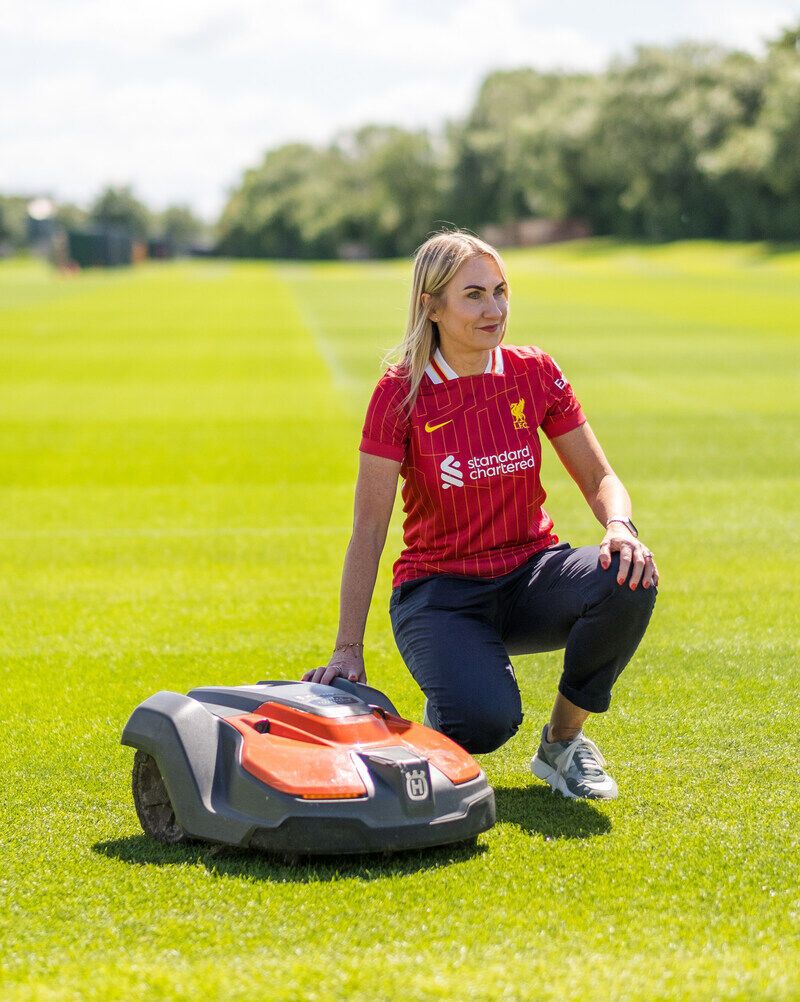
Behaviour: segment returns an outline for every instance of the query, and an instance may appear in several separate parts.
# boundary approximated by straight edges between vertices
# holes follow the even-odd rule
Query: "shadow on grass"
[[[373,880],[437,869],[468,861],[485,853],[487,848],[471,841],[421,850],[410,850],[389,854],[373,853],[348,856],[284,857],[255,850],[198,842],[176,845],[165,845],[142,834],[119,839],[98,842],[93,845],[94,852],[135,865],[203,865],[213,876],[244,877],[274,882],[320,883],[343,879]],[[584,839],[608,833],[612,827],[609,819],[590,802],[566,799],[547,789],[520,785],[520,787],[495,787],[498,823],[512,824],[531,834],[540,834],[546,839]]]
[[[610,256],[617,252],[627,253],[631,251],[644,250],[684,243],[700,242],[710,244],[717,244],[721,247],[745,245],[749,242],[735,239],[729,241],[725,239],[683,236],[667,239],[628,238],[608,235],[570,240],[555,246],[567,248],[572,258],[599,259]],[[800,249],[800,242],[793,240],[785,241],[756,241],[750,243],[756,257],[768,259],[797,254]],[[550,245],[546,245],[543,250],[550,249]]]
[[[584,839],[608,833],[612,827],[610,819],[589,801],[568,799],[546,787],[521,786],[517,787],[494,787],[498,823],[504,822],[516,825],[526,832],[540,834],[547,839]]]
[[[766,242],[763,247],[762,256],[769,258],[778,257],[785,255],[793,255],[800,252],[800,242],[792,241],[784,242]]]
[[[484,853],[486,848],[471,841],[422,850],[408,850],[391,854],[382,853],[305,857],[288,857],[268,854],[262,851],[199,842],[173,846],[160,843],[142,834],[114,840],[97,842],[92,847],[95,852],[132,864],[143,865],[176,865],[201,864],[215,876],[244,877],[276,882],[314,883],[345,879],[372,880],[436,869],[467,861]]]

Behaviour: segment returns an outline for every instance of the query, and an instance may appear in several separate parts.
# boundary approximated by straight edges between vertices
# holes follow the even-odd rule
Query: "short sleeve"
[[[403,401],[407,391],[407,381],[387,373],[379,381],[368,404],[359,451],[401,462],[405,459],[407,446],[410,438],[410,420],[404,407]]]
[[[586,418],[569,382],[554,359],[546,353],[542,353],[541,357],[543,368],[542,379],[547,401],[546,412],[541,424],[542,429],[548,438],[552,439],[568,432],[584,423]]]

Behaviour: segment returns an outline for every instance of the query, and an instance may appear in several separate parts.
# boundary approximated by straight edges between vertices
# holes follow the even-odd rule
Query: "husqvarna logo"
[[[406,792],[409,799],[415,801],[427,799],[429,792],[429,784],[425,772],[421,770],[411,770],[405,775]]]
[[[443,489],[448,489],[452,486],[459,487],[463,487],[464,474],[460,470],[461,463],[455,459],[454,455],[450,455],[445,458],[440,465],[442,484]]]
[[[351,696],[345,695],[335,695],[327,695],[305,700],[309,705],[318,706],[327,706],[331,704],[342,705],[359,703],[359,700]]]

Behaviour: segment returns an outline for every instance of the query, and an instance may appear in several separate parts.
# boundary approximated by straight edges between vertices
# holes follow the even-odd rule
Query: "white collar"
[[[441,383],[445,381],[459,378],[458,374],[451,368],[445,360],[438,346],[425,371],[433,383]],[[503,374],[503,358],[500,344],[490,352],[487,360],[487,364],[483,374]]]

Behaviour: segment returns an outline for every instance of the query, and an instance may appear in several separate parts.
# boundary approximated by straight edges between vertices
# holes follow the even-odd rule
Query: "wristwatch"
[[[626,516],[622,516],[618,517],[613,517],[608,519],[606,523],[606,527],[613,522],[618,522],[624,524],[631,532],[634,536],[638,538],[638,531],[630,518]]]

